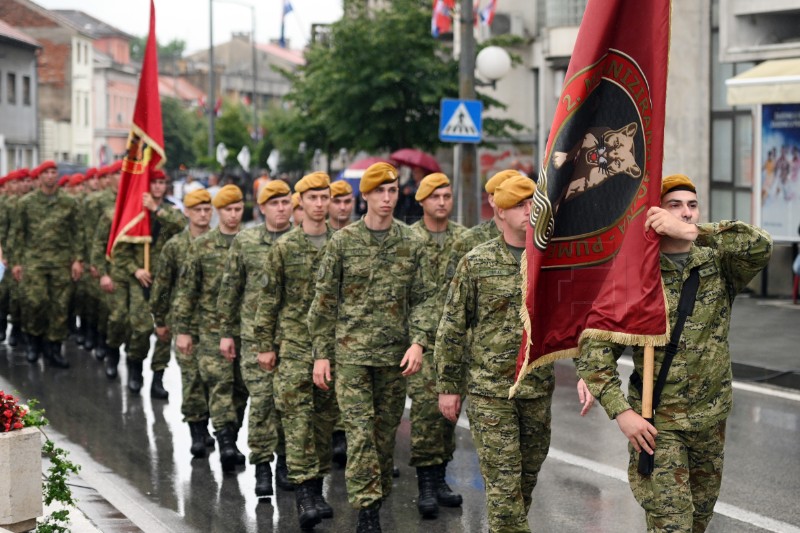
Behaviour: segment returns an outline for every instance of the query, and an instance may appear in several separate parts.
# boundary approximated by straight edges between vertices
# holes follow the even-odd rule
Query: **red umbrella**
[[[441,169],[434,156],[419,150],[406,148],[397,151],[391,154],[390,158],[398,164],[402,164],[413,167],[418,167],[431,172],[440,172]]]

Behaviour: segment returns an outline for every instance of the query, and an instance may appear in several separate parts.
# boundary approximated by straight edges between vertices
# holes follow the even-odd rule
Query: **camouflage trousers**
[[[199,366],[199,357],[195,354],[187,356],[176,350],[176,359],[179,365],[181,372],[182,393],[181,414],[182,412],[184,422],[197,422],[209,420],[209,395],[208,388],[201,377]],[[194,343],[197,344],[197,339],[194,337]]]
[[[424,357],[421,370],[408,378],[407,392],[412,401],[410,412],[411,432],[411,453],[409,465],[413,467],[433,466],[447,463],[452,460],[455,449],[455,424],[443,417],[438,408],[438,394],[435,389],[436,385],[436,376],[432,352],[427,352]]]
[[[274,453],[285,455],[285,442],[280,413],[276,407],[274,385],[275,373],[264,370],[258,365],[256,344],[251,341],[242,341],[241,360],[241,373],[250,396],[250,408],[248,416],[248,446],[250,450],[249,460],[251,464],[258,464],[272,461]]]
[[[8,271],[0,283],[0,321],[7,321],[10,310],[10,297],[11,287],[14,282],[11,273]]]
[[[168,365],[171,355],[172,341],[163,341],[157,337],[156,340],[151,361],[151,368],[154,372],[165,370]]]
[[[241,427],[248,398],[248,391],[243,381],[240,367],[241,355],[232,362],[228,362],[219,351],[220,335],[201,333],[199,342],[193,354],[197,359],[201,378],[208,391],[208,408],[213,427],[217,432],[229,425],[237,430]],[[237,352],[241,354],[240,345],[237,339]]]
[[[332,448],[331,441],[333,429],[339,413],[335,390],[323,391],[313,384],[313,363],[283,357],[280,361],[275,377],[276,402],[279,407],[287,444],[286,452],[289,480],[296,484],[312,479],[324,477],[331,469]]]
[[[700,431],[676,431],[659,429],[656,439],[655,468],[651,476],[642,476],[637,472],[638,455],[629,444],[630,459],[628,473],[632,491],[637,501],[645,510],[648,532],[686,532],[699,533],[704,532],[712,516],[719,493],[722,476],[726,422],[722,421],[710,428]]]
[[[113,277],[114,291],[110,295],[109,302],[110,312],[108,321],[107,344],[114,349],[125,343],[126,358],[130,361],[143,361],[147,356],[150,350],[150,337],[154,330],[154,324],[145,295],[145,290],[132,275],[120,278]]]
[[[467,413],[473,438],[479,458],[481,473],[486,486],[487,510],[490,533],[530,533],[527,516],[532,502],[532,493],[537,481],[539,471],[548,453],[550,441],[552,395],[536,399],[511,399],[487,397],[469,394]]]
[[[347,436],[348,456],[345,474],[349,502],[356,509],[365,508],[389,496],[392,488],[393,458],[396,432],[402,418],[406,394],[406,381],[399,366],[377,367],[336,363],[336,394]]]
[[[23,330],[27,333],[52,342],[62,342],[68,337],[68,328],[67,324],[69,304],[74,287],[69,268],[55,269],[42,269],[29,267],[24,269],[23,278],[21,287],[22,295]]]

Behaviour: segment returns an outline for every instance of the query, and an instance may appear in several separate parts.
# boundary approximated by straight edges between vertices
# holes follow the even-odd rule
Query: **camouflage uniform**
[[[9,265],[23,265],[23,280],[21,284],[23,307],[24,332],[51,342],[60,343],[67,338],[68,307],[74,284],[71,278],[71,266],[74,261],[82,261],[84,250],[83,234],[80,228],[83,224],[76,200],[59,189],[54,195],[47,195],[37,189],[19,199],[16,217],[12,222],[11,236],[9,244]]]
[[[395,434],[403,412],[406,386],[399,364],[409,346],[414,343],[428,349],[432,339],[435,286],[424,244],[405,224],[393,222],[382,242],[373,236],[362,219],[334,234],[327,246],[317,276],[316,293],[308,314],[308,320],[315,360],[327,359],[336,364],[336,393],[347,435],[348,453],[346,476],[349,502],[357,509],[367,508],[387,497],[391,490]]]
[[[314,295],[315,267],[323,256],[324,247],[319,251],[307,237],[302,227],[297,227],[274,243],[265,269],[268,273],[269,283],[260,300],[255,325],[257,352],[271,352],[279,344],[280,361],[275,381],[276,399],[280,406],[283,425],[289,445],[286,450],[289,479],[295,485],[311,479],[321,478],[330,471],[331,453],[331,434],[339,412],[334,390],[324,391],[314,386],[312,345],[307,323],[308,310]],[[328,241],[334,232],[329,228],[327,234]],[[280,342],[275,336],[280,331]]]
[[[150,290],[143,288],[134,275],[136,270],[144,267],[144,245],[136,243],[118,242],[114,249],[110,267],[106,269],[113,281],[115,287],[110,299],[110,314],[108,324],[107,344],[115,349],[125,343],[126,355],[128,361],[143,361],[148,355],[150,348],[150,337],[153,332],[153,320],[147,302]],[[152,227],[157,220],[159,231],[152,231],[154,240],[151,245],[150,254],[152,264],[156,264],[164,243],[183,229],[186,223],[183,214],[172,205],[164,203],[156,212],[151,214]],[[106,232],[110,230],[113,211],[107,210],[103,221],[97,226]],[[95,250],[93,259],[100,261]],[[161,343],[166,345],[169,351],[169,343]]]
[[[455,425],[441,415],[438,406],[438,394],[436,390],[436,375],[433,349],[425,353],[421,370],[416,374],[409,377],[407,392],[412,401],[410,412],[411,431],[411,447],[410,466],[415,467],[438,465],[445,464],[452,460],[455,449]],[[437,289],[441,288],[444,283],[450,251],[457,238],[465,232],[466,228],[452,221],[448,221],[444,243],[440,245],[434,239],[421,219],[410,227],[424,241]],[[441,306],[434,311],[435,318],[441,317]]]
[[[477,246],[501,235],[500,231],[493,219],[490,219],[479,224],[462,232],[453,243],[450,250],[440,294],[441,303],[442,305],[447,293],[450,281],[453,277],[460,260],[470,251]]]
[[[166,242],[156,264],[155,273],[151,289],[150,308],[156,327],[168,326],[174,332],[174,323],[172,309],[176,295],[180,270],[186,259],[193,239],[190,232],[186,229]],[[196,422],[207,421],[209,417],[208,402],[208,390],[201,378],[197,357],[175,352],[181,370],[182,382],[182,398],[181,411],[184,417],[184,422]]]
[[[274,452],[284,456],[285,443],[282,437],[283,432],[275,406],[273,386],[273,373],[265,371],[258,364],[255,332],[256,314],[259,298],[271,274],[266,266],[267,258],[275,240],[275,234],[267,230],[265,224],[240,231],[231,245],[226,261],[217,303],[220,325],[220,338],[241,337],[242,349],[234,364],[238,367],[250,397],[250,409],[248,417],[248,445],[251,451],[249,459],[252,465],[272,461]]]
[[[242,379],[239,365],[230,363],[220,354],[220,310],[217,303],[231,241],[216,228],[192,241],[186,261],[182,267],[178,285],[178,290],[173,306],[175,329],[177,334],[187,334],[200,339],[191,356],[197,358],[201,376],[209,392],[209,410],[213,426],[218,431],[229,425],[238,430],[241,426],[247,402],[248,392]],[[230,314],[233,336],[236,342],[237,353],[241,353],[239,344],[239,315]]]
[[[444,394],[460,394],[463,389],[463,355],[466,351],[470,357],[467,380],[468,402],[467,412],[486,488],[489,529],[493,532],[530,532],[527,517],[539,471],[548,451],[550,439],[551,403],[555,381],[552,365],[545,365],[535,370],[525,378],[515,398],[508,400],[508,392],[514,381],[517,355],[521,340],[519,312],[521,303],[521,278],[519,265],[501,236],[473,249],[460,262],[450,286],[436,337],[435,356],[438,392]]]
[[[630,445],[629,478],[633,494],[646,513],[648,531],[704,531],[711,518],[721,482],[725,425],[732,406],[732,374],[728,337],[732,306],[735,295],[768,263],[772,248],[771,237],[762,230],[734,220],[699,225],[700,233],[691,248],[683,271],[664,255],[661,259],[661,271],[668,302],[670,325],[675,323],[680,291],[692,268],[699,267],[700,281],[693,314],[687,317],[677,352],[670,367],[655,418],[656,436],[655,470],[648,478],[637,472],[638,455]],[[628,398],[623,395],[616,363],[625,346],[610,342],[587,340],[582,344],[577,366],[580,375],[612,419],[629,408],[641,413],[641,392],[630,386]],[[643,348],[634,348],[633,356],[636,373],[641,376],[643,361]],[[656,348],[654,374],[658,375],[664,355],[663,348]]]
[[[87,228],[96,228],[101,225],[106,211],[111,210],[113,216],[116,198],[116,193],[110,189],[105,189],[90,194],[87,199],[85,214]],[[99,281],[94,279],[89,288],[90,297],[96,304],[95,318],[97,330],[104,343],[107,333],[110,295],[100,289]],[[107,273],[105,254],[110,223],[109,221],[104,234],[98,237],[97,231],[86,231],[89,242],[88,247],[90,251],[88,257],[90,266],[94,266],[101,274]],[[99,250],[94,249],[99,246]]]

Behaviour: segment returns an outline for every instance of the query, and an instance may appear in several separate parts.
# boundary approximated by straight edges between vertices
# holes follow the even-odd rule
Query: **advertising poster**
[[[800,221],[800,104],[772,104],[762,106],[762,125],[760,173],[761,183],[761,215],[760,226],[769,232],[776,241],[800,241],[798,233]]]

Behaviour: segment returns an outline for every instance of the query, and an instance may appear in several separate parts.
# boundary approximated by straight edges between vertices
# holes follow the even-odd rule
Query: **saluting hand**
[[[646,232],[651,229],[658,234],[676,239],[687,240],[693,241],[697,238],[698,230],[695,224],[685,222],[677,217],[669,211],[659,207],[655,206],[648,210],[644,228]]]
[[[652,455],[656,447],[655,442],[655,438],[658,432],[651,424],[640,415],[631,409],[629,409],[617,415],[616,420],[621,430],[629,440],[636,451],[640,453],[644,449],[648,454]]]
[[[403,376],[407,377],[416,373],[420,370],[422,366],[423,350],[422,346],[415,343],[410,346],[406,352],[399,366],[401,367],[405,367],[405,369],[402,373]]]

